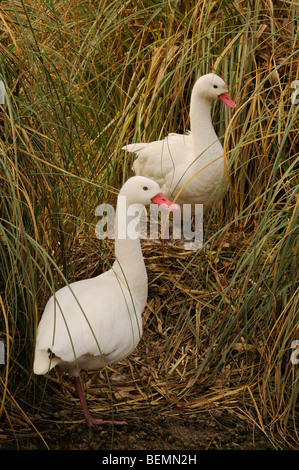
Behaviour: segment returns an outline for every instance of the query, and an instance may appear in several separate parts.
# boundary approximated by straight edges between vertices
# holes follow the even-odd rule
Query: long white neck
[[[191,96],[190,113],[190,118],[191,132],[193,143],[193,158],[206,159],[210,159],[215,150],[215,145],[219,146],[220,144],[212,124],[211,117],[211,101],[207,99],[195,96]]]
[[[143,309],[147,299],[147,275],[139,239],[139,226],[142,206],[138,205],[133,205],[136,209],[140,210],[140,214],[128,215],[128,206],[119,196],[117,206],[115,224],[115,261],[113,265],[113,269],[116,274],[128,288],[130,292],[138,302]],[[136,239],[131,238],[137,233]]]

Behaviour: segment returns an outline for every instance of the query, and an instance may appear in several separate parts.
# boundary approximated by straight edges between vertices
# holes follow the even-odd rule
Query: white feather
[[[129,238],[119,240],[116,235],[115,246],[116,260],[110,270],[94,278],[78,281],[70,284],[57,291],[48,301],[38,327],[36,341],[34,368],[35,374],[44,374],[57,365],[65,369],[74,376],[78,376],[81,368],[90,369],[96,369],[121,360],[129,354],[137,345],[142,334],[142,323],[141,316],[145,307],[147,298],[147,275],[141,250],[139,238],[133,240]],[[150,203],[152,198],[161,192],[157,183],[147,178],[136,176],[128,180],[120,191],[120,195],[126,195],[127,207],[131,204],[136,203],[145,205]],[[126,223],[130,222],[129,215]]]
[[[160,186],[163,193],[169,198],[174,198],[180,204],[203,204],[209,208],[213,203],[224,176],[224,151],[212,125],[210,111],[212,101],[220,95],[227,94],[227,86],[221,78],[214,74],[208,74],[198,79],[192,91],[190,109],[191,131],[186,134],[171,133],[162,140],[146,143],[127,144],[123,149],[137,154],[137,158],[133,164],[134,174],[148,177],[156,181]],[[229,97],[228,103],[229,107],[237,107]]]

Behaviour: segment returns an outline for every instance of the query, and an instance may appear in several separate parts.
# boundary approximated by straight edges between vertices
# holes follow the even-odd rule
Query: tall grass
[[[298,106],[291,101],[291,83],[298,78],[298,9],[293,2],[172,1],[136,0],[96,2],[3,1],[0,6],[1,34],[0,78],[4,81],[7,92],[6,104],[0,108],[1,136],[1,160],[0,253],[1,259],[0,338],[6,347],[6,362],[0,368],[0,416],[16,436],[20,422],[25,422],[38,433],[35,415],[46,383],[36,380],[32,373],[35,330],[46,301],[53,290],[65,282],[88,277],[100,272],[112,258],[110,243],[102,244],[94,237],[95,207],[103,201],[114,202],[118,189],[131,173],[133,157],[120,150],[126,142],[156,140],[173,131],[188,131],[190,91],[195,78],[212,70],[226,79],[231,94],[240,107],[233,113],[216,102],[213,106],[213,121],[225,147],[230,185],[227,195],[205,219],[205,249],[188,255],[169,252],[160,264],[152,265],[151,258],[155,248],[145,249],[150,281],[149,305],[145,317],[144,342],[132,356],[130,369],[133,375],[140,365],[138,355],[150,336],[162,331],[155,344],[161,353],[160,360],[152,352],[151,387],[145,394],[135,389],[136,407],[161,406],[161,400],[186,412],[199,410],[216,402],[229,403],[232,396],[243,415],[262,430],[277,447],[296,448],[298,440],[296,428],[299,366],[290,361],[291,343],[298,338],[298,185]],[[64,402],[57,390],[52,393],[58,402]],[[227,244],[216,244],[223,237]]]

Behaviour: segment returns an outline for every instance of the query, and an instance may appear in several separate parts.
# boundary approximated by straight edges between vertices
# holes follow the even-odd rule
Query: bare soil
[[[140,413],[140,417],[134,410],[134,417],[126,416],[127,424],[120,426],[107,425],[90,428],[86,426],[83,420],[73,421],[52,418],[40,419],[36,426],[40,434],[28,428],[20,429],[15,437],[3,434],[3,427],[1,432],[0,450],[40,450],[44,449],[59,450],[134,450],[142,451],[157,450],[167,451],[182,450],[272,450],[276,448],[266,436],[257,429],[240,420],[231,410],[225,408],[191,414],[178,414],[174,416],[156,416]],[[116,419],[125,418],[121,416]]]

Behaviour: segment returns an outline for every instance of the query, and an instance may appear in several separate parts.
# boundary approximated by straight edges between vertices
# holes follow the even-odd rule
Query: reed
[[[115,203],[117,191],[131,174],[133,157],[120,150],[126,142],[158,140],[168,133],[188,131],[190,91],[196,77],[213,70],[225,79],[239,109],[232,112],[216,103],[213,107],[213,121],[225,147],[230,188],[224,199],[205,218],[205,244],[201,251],[188,253],[178,248],[143,242],[150,283],[149,300],[144,317],[144,338],[129,359],[107,372],[124,372],[131,378],[114,392],[101,373],[103,394],[91,387],[88,391],[95,409],[110,412],[111,404],[119,411],[132,413],[151,408],[163,413],[176,408],[189,414],[219,404],[229,407],[234,404],[245,419],[259,427],[277,448],[297,448],[299,437],[296,428],[299,366],[290,361],[292,341],[299,340],[298,321],[298,120],[298,106],[292,98],[291,84],[298,79],[298,7],[291,1],[172,1],[135,0],[100,2],[65,0],[50,2],[13,0],[0,3],[1,39],[0,79],[6,84],[6,104],[0,107],[1,138],[0,273],[0,339],[5,344],[6,360],[0,367],[0,417],[7,425],[7,433],[18,439],[18,431],[24,423],[38,434],[38,415],[41,399],[45,410],[54,404],[67,410],[72,400],[67,378],[54,372],[47,379],[37,380],[32,373],[35,331],[47,299],[58,285],[97,274],[113,260],[113,243],[95,238],[95,208],[101,201]]]

